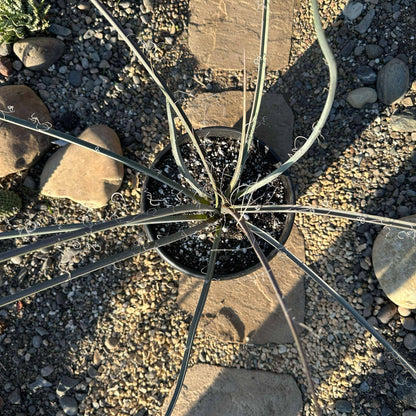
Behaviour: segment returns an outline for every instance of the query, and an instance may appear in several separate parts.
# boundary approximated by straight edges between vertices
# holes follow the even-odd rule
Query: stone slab
[[[293,342],[291,333],[279,306],[273,289],[264,271],[260,269],[247,276],[235,280],[225,281],[213,281],[211,286],[199,326],[205,333],[224,341],[245,342],[261,345],[267,343],[275,343],[279,344]],[[304,323],[305,305],[304,281],[302,272],[296,267],[281,253],[275,257],[270,263],[285,298],[286,304],[297,323]],[[177,301],[180,307],[193,315],[203,284],[202,280],[183,275],[179,281],[178,297]],[[301,260],[305,262],[304,243],[303,237],[295,225],[285,246]]]
[[[182,391],[174,410],[171,416],[217,416],[221,415],[232,416],[262,416],[269,415],[300,416],[302,411],[302,398],[301,393],[293,377],[286,374],[277,374],[254,370],[224,368],[202,364],[198,364],[188,370]],[[169,401],[174,389],[166,400],[162,409],[162,415],[166,412]]]
[[[416,309],[416,247],[415,242],[416,224],[414,231],[408,231],[392,227],[384,227],[378,235],[374,243],[372,253],[372,260],[375,274],[384,292],[395,304],[408,309]],[[400,218],[405,221],[416,222],[416,215]]]
[[[291,109],[281,94],[270,93],[266,93],[263,97],[256,130],[254,134],[276,152],[282,161],[286,161],[288,159],[293,147],[293,130],[294,116]],[[221,126],[232,127],[241,130],[242,125],[243,103],[243,91],[226,91],[214,94],[208,93],[197,94],[186,106],[186,112],[192,124],[195,128],[199,128],[211,126]],[[248,110],[246,115],[247,123],[250,116],[252,100],[253,102],[254,92],[247,92],[246,99],[246,107]]]
[[[210,1],[198,0],[191,0],[190,5],[189,48],[201,67],[209,67],[214,69],[239,70],[243,69],[243,52],[245,49],[246,59],[246,66],[248,70],[255,68],[258,61],[263,2],[259,0],[214,0]],[[288,64],[291,45],[293,18],[294,0],[271,0],[267,65],[270,70],[277,70],[282,69]]]

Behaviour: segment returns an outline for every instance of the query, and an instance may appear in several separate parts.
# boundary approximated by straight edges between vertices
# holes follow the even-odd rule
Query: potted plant
[[[311,0],[318,39],[330,70],[329,93],[321,116],[306,143],[283,165],[261,142],[253,138],[262,96],[266,67],[269,0],[264,0],[258,81],[250,120],[246,121],[243,111],[242,132],[222,129],[195,130],[161,78],[154,70],[135,42],[131,40],[116,20],[108,13],[99,0],[90,0],[117,31],[165,95],[171,142],[170,148],[161,153],[152,167],[148,167],[72,136],[19,119],[2,110],[0,116],[3,120],[91,150],[123,163],[147,177],[143,192],[143,213],[91,224],[73,224],[23,232],[5,232],[0,235],[0,239],[8,239],[26,235],[56,234],[50,237],[0,254],[1,261],[105,230],[123,226],[142,225],[148,227],[149,241],[130,250],[104,258],[92,264],[35,285],[0,299],[0,308],[37,293],[155,248],[181,271],[184,265],[176,266],[175,252],[184,254],[183,263],[188,263],[186,255],[187,246],[190,253],[198,252],[198,262],[185,271],[204,279],[204,284],[190,328],[184,356],[175,391],[166,414],[171,415],[184,380],[195,334],[212,280],[237,277],[261,265],[269,277],[297,345],[317,414],[321,414],[307,362],[296,328],[284,304],[278,282],[269,265],[267,255],[279,251],[287,256],[338,302],[416,377],[416,369],[354,310],[343,298],[320,277],[285,248],[284,242],[289,232],[294,212],[318,215],[326,215],[413,230],[414,223],[369,215],[305,206],[295,205],[287,170],[307,152],[321,132],[333,103],[336,83],[336,65],[320,24],[316,0]],[[226,265],[230,258],[219,259],[222,248],[236,255],[249,252],[248,262],[240,271]],[[187,135],[178,138],[173,117],[173,112],[180,120]],[[279,223],[275,230],[270,223]]]
[[[218,257],[213,279],[218,280],[230,279],[244,276],[259,268],[260,264],[255,254],[250,248],[249,243],[237,228],[235,223],[226,216],[220,218],[222,233],[222,255]],[[205,271],[207,267],[212,237],[215,226],[203,231],[169,246],[158,248],[159,254],[170,264],[178,270],[194,277],[205,278]],[[241,133],[231,128],[212,127],[202,129],[196,132],[202,139],[208,160],[217,178],[222,177],[219,186],[225,194],[234,166],[230,161],[236,160],[239,140]],[[279,165],[278,156],[255,137],[252,151],[245,170],[245,177],[241,178],[244,183],[255,183],[257,178],[269,173]],[[155,207],[164,208],[187,202],[186,197],[152,179],[147,177],[144,183],[142,205],[144,212]],[[263,202],[292,205],[296,201],[293,185],[287,173],[268,184],[267,189],[258,192],[252,196],[259,203]],[[283,245],[288,237],[293,224],[294,214],[290,213],[280,214],[270,215],[254,215],[253,220],[262,228],[270,226],[270,230]],[[157,157],[151,168],[164,172],[172,179],[178,177],[179,172],[170,145],[157,155]],[[145,226],[146,233],[152,241],[190,226],[185,223],[170,224],[157,224]],[[198,160],[187,137],[183,136],[177,141],[182,153],[186,153],[186,159],[191,163]],[[189,165],[193,176],[202,188],[206,187],[207,178],[197,162],[193,166]],[[263,251],[270,259],[278,251],[266,243],[263,246]]]

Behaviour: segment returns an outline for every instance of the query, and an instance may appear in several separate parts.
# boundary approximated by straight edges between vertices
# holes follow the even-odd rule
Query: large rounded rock
[[[47,196],[58,198],[68,198],[90,208],[99,208],[106,205],[112,194],[118,190],[122,182],[124,169],[122,164],[96,152],[86,149],[74,144],[70,144],[57,150],[48,160],[41,175],[40,187],[41,193]],[[121,144],[117,135],[112,129],[104,125],[95,125],[86,129],[79,138],[116,153],[122,154]]]
[[[390,61],[379,71],[377,79],[377,91],[379,99],[385,104],[389,105],[400,99],[407,91],[409,87],[409,70],[407,65],[401,60],[397,58],[395,58]]]
[[[65,44],[59,39],[48,37],[37,37],[33,38],[28,38],[15,42],[13,46],[13,51],[26,67],[31,70],[46,70],[60,58],[64,52],[65,48]]]
[[[415,226],[415,231],[408,231],[392,227],[384,227],[377,237],[373,247],[372,257],[375,274],[383,290],[390,299],[396,304],[405,308],[412,309],[416,308],[416,247],[415,243],[416,225]],[[416,222],[416,215],[402,218],[402,220]]]
[[[39,133],[2,121],[1,120],[2,111],[26,120],[33,119],[38,120],[40,129],[49,124],[52,120],[47,108],[33,90],[26,86],[22,85],[12,85],[0,87],[0,178],[25,169],[33,165],[38,158],[45,152],[50,145],[50,140],[46,135]]]

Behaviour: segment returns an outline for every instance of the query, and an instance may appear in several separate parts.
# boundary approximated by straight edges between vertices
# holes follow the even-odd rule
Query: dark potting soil
[[[258,264],[258,260],[246,237],[237,227],[235,220],[225,215],[221,218],[222,229],[221,240],[215,268],[215,276],[237,273]],[[214,237],[215,225],[211,225],[203,231],[168,246],[162,248],[163,253],[184,267],[203,274],[207,271],[208,260]],[[235,139],[210,137],[202,140],[207,156],[207,160],[218,183],[218,188],[225,192],[232,177],[237,162],[239,142]],[[239,182],[240,190],[242,184],[246,185],[254,183],[276,169],[277,161],[268,154],[266,158],[267,149],[256,143],[252,148]],[[147,209],[154,208],[161,208],[191,203],[190,199],[156,180],[149,178],[147,191],[144,196],[147,202]],[[234,202],[235,204],[258,205],[274,205],[287,203],[287,192],[280,177],[250,195]],[[208,176],[198,156],[191,143],[184,143],[180,147],[184,161],[193,177],[208,194],[213,194]],[[278,239],[282,232],[287,214],[244,214],[245,218],[260,228],[269,232],[274,238]],[[181,183],[184,187],[190,187],[182,177],[171,153],[169,151],[157,162],[155,168],[168,177]],[[153,225],[149,227],[155,239],[169,235],[195,224],[194,223],[177,223]],[[262,239],[258,239],[259,244],[266,256],[274,249]]]

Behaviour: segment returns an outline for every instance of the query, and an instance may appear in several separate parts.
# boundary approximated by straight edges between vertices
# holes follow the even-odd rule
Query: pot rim
[[[235,138],[240,138],[241,132],[233,128],[220,126],[212,126],[196,130],[195,133],[200,137],[214,137],[223,136]],[[201,279],[205,279],[206,275],[193,269],[187,267],[179,263],[165,252],[163,247],[156,248],[159,255],[169,264],[177,270],[187,275]],[[218,275],[214,273],[213,280],[230,280],[245,276],[254,272],[261,268],[260,261],[249,268],[234,273]],[[287,204],[295,204],[295,190],[290,176],[288,170],[281,175],[281,177],[286,193]],[[287,213],[283,229],[279,237],[279,242],[283,244],[287,241],[294,223],[294,213]],[[265,157],[270,155],[279,162],[279,158],[275,151],[268,146],[261,140],[254,136],[253,143],[257,144],[259,149],[265,153]],[[146,206],[147,200],[144,196],[150,176],[146,176],[142,188],[142,197],[140,205],[142,213],[149,207]],[[169,144],[159,152],[156,157],[151,166],[152,169],[165,154],[169,152],[171,148]],[[150,241],[154,241],[155,239],[148,225],[144,225],[145,232]],[[269,262],[278,253],[278,249],[273,249],[266,257]],[[178,138],[178,144],[182,144],[189,136],[185,134]]]

